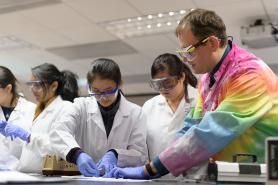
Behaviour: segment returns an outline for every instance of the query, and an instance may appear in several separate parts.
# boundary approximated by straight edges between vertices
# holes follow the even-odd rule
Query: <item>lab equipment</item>
[[[176,76],[171,76],[162,78],[155,79],[151,79],[149,83],[151,87],[152,88],[156,91],[167,91],[171,90],[177,85],[178,81],[178,77]]]
[[[31,90],[38,92],[43,90],[43,82],[39,80],[34,80],[26,82],[26,84],[30,89]]]
[[[195,51],[197,48],[203,45],[208,41],[209,37],[206,38],[201,40],[195,44],[194,45],[190,45],[184,48],[178,48],[176,51],[180,56],[190,62],[191,61],[195,60],[197,56],[196,57]]]
[[[217,161],[210,161],[208,165],[208,175],[207,179],[211,181],[224,182],[266,182],[266,165],[257,163],[256,158],[254,155],[246,154],[238,154],[241,156],[252,156],[252,162],[244,163],[240,163],[236,161],[231,162]],[[232,158],[236,159],[236,156]]]
[[[277,185],[278,183],[278,137],[270,137],[266,139],[266,154],[267,172],[267,180],[266,184],[269,185]]]
[[[56,155],[48,155],[43,158],[43,165],[42,174],[45,175],[65,175],[69,176],[74,175],[80,175],[80,172],[75,164],[67,162],[60,157]]]

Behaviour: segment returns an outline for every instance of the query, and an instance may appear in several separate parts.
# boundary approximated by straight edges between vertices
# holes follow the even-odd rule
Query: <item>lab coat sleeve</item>
[[[79,144],[76,142],[75,138],[75,134],[79,128],[79,127],[81,123],[80,107],[82,102],[81,102],[76,99],[75,99],[74,103],[66,107],[65,113],[57,122],[52,130],[50,134],[50,139],[52,146],[52,147],[56,154],[65,159],[67,155],[72,148],[78,147],[80,148]]]
[[[26,146],[27,149],[30,150],[36,151],[40,156],[51,155],[56,153],[55,149],[54,149],[50,139],[51,138],[49,133],[31,133],[30,141]],[[63,100],[63,105],[60,107],[62,107],[58,115],[61,117],[63,117],[66,112],[66,108],[71,106],[72,104],[72,103],[64,101]],[[57,118],[51,126],[50,131],[50,132],[55,129],[55,125],[57,124],[57,120],[60,118]]]
[[[38,134],[36,133],[32,133],[30,139],[30,143],[26,144],[26,149],[34,151],[40,155],[42,157],[49,154],[49,155],[54,154],[54,152],[52,148],[52,146],[50,142],[50,138],[48,134],[49,133],[41,134],[43,133]]]
[[[247,72],[239,76],[231,78],[230,82],[227,82],[225,87],[226,91],[225,97],[215,111],[206,113],[201,121],[198,125],[194,125],[181,137],[173,143],[159,155],[159,161],[169,171],[176,176],[207,159],[226,147],[230,142],[239,136],[254,124],[272,108],[273,104],[273,99],[269,92],[268,87],[262,74],[259,74],[255,72]]]
[[[129,139],[129,143],[127,147],[127,149],[114,149],[117,151],[118,155],[118,161],[117,166],[123,167],[130,166],[137,166],[142,165],[146,162],[147,158],[147,154],[146,135],[146,117],[142,110],[141,110],[139,115],[132,120],[135,121],[135,122],[133,130]]]

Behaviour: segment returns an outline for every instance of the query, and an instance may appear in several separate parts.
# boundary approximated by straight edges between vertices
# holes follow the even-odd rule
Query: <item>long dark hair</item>
[[[17,91],[17,80],[13,73],[7,68],[3,66],[0,66],[0,84],[1,88],[5,88],[7,85],[11,84],[12,86],[12,95],[13,93],[12,99],[10,103],[11,106],[13,102],[18,96],[19,98],[19,95]]]
[[[117,63],[111,59],[105,58],[101,58],[94,60],[91,65],[91,68],[87,74],[87,80],[89,85],[91,84],[96,77],[100,77],[102,79],[108,79],[114,81],[119,87],[122,83],[122,79],[120,69]]]
[[[33,75],[43,82],[43,87],[45,92],[46,88],[46,84],[50,84],[57,80],[58,84],[58,88],[56,90],[55,94],[61,96],[63,100],[65,100],[73,102],[74,98],[78,97],[78,84],[77,80],[78,76],[72,72],[67,70],[63,71],[60,72],[55,65],[47,63],[42,64],[31,69]]]
[[[186,64],[181,61],[179,57],[173,54],[168,53],[164,53],[166,54],[159,55],[154,61],[151,68],[151,75],[153,79],[159,72],[165,71],[167,70],[170,76],[178,76],[176,77],[181,78],[184,72],[185,76],[184,85],[184,89],[185,97],[188,97],[188,85],[189,83],[192,87],[196,88],[198,81],[196,77],[193,74],[190,69]]]

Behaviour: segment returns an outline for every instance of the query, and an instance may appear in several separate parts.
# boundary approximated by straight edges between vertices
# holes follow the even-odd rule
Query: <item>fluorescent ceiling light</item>
[[[32,44],[21,39],[11,35],[7,35],[9,36],[4,36],[0,37],[0,51],[12,50],[19,49],[27,49],[25,48],[31,49],[38,48],[40,48]]]
[[[118,20],[101,22],[97,23],[99,25],[105,29],[112,34],[121,39],[123,39],[133,37],[138,37],[146,35],[161,33],[174,32],[176,27],[179,22],[184,16],[185,13],[190,11],[189,9],[187,10],[182,10],[172,11],[161,13],[152,14],[144,15],[136,17],[132,17]]]

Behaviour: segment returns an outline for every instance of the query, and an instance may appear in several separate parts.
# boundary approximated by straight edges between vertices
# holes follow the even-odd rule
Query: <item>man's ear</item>
[[[218,51],[216,50],[220,47],[220,43],[219,39],[215,36],[210,36],[208,40],[208,43],[210,47],[213,52]]]

